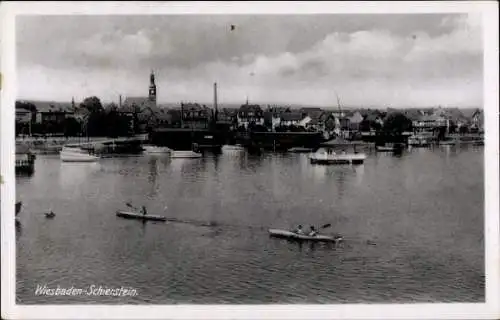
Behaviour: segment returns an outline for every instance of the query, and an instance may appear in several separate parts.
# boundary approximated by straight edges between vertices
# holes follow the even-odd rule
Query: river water
[[[17,304],[103,303],[116,304],[134,304],[313,303],[484,302],[484,226],[483,147],[450,147],[406,150],[401,156],[372,152],[363,166],[344,165],[334,166],[310,165],[306,154],[206,154],[202,159],[171,159],[166,156],[143,156],[101,159],[97,164],[61,163],[57,156],[38,156],[34,176],[17,179],[17,199],[23,201],[23,209],[19,216],[22,225],[17,229]],[[343,247],[321,244],[301,244],[268,237],[267,228],[290,228],[298,224],[321,226],[327,222],[333,225],[322,233],[341,233],[346,240]],[[35,294],[37,286],[86,289],[92,285],[113,288],[127,287],[135,290],[135,296],[49,296]],[[115,217],[116,209],[127,209],[126,203],[146,205],[150,214],[162,214],[175,221],[146,223]],[[58,215],[48,220],[42,213],[51,209]]]

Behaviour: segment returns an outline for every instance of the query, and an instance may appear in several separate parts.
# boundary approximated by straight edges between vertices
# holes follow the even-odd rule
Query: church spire
[[[150,78],[149,93],[149,100],[154,102],[156,105],[157,97],[157,90],[155,82],[155,76],[153,70],[151,70]]]

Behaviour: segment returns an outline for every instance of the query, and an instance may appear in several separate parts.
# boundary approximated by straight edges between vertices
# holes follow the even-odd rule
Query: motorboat
[[[313,164],[362,164],[366,158],[366,154],[362,153],[349,153],[343,152],[339,154],[331,150],[324,148],[319,148],[316,152],[309,155],[310,162]]]
[[[150,154],[166,154],[171,152],[172,151],[171,149],[167,147],[163,147],[151,145],[144,145],[143,148],[144,148],[144,152]]]
[[[100,158],[97,156],[93,155],[87,150],[79,146],[64,146],[61,151],[60,154],[60,159],[64,162],[95,162]]]
[[[202,156],[202,154],[201,153],[190,150],[174,150],[169,154],[171,154],[171,158],[201,158]]]

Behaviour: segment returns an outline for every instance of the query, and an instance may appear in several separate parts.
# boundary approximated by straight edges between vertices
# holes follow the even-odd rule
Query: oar
[[[133,206],[129,203],[127,201],[126,206],[131,208],[135,210],[137,210],[137,208]]]

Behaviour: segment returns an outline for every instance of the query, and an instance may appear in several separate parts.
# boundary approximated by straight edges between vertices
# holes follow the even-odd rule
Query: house
[[[360,125],[364,118],[363,117],[359,111],[355,111],[348,119],[349,119],[349,129],[353,131],[360,131]]]
[[[129,125],[132,130],[136,131],[140,131],[144,129],[146,124],[144,121],[147,121],[144,119],[149,119],[149,111],[146,112],[146,115],[138,116],[146,110],[150,110],[152,108],[156,108],[156,102],[152,100],[148,97],[127,97],[122,105],[117,110],[118,113],[129,118]]]
[[[248,128],[249,124],[264,125],[264,113],[259,105],[245,104],[240,107],[237,114],[237,122],[239,127],[244,126],[242,127]]]
[[[24,108],[17,108],[16,106],[15,115],[15,119],[16,123],[25,124],[29,124],[33,119],[33,112]]]
[[[473,129],[482,130],[484,129],[484,114],[482,110],[478,109],[472,114],[471,124],[471,128]]]
[[[299,124],[302,119],[302,114],[299,112],[285,112],[280,114],[280,125],[282,126],[286,126],[299,125]]]
[[[137,114],[137,118],[139,125],[139,129],[141,132],[145,132],[152,128],[164,127],[168,126],[171,122],[172,116],[168,113],[166,109],[155,107],[146,107]]]
[[[176,128],[180,128],[182,124],[181,115],[181,110],[178,108],[172,108],[174,109],[170,109],[166,110],[166,112],[169,116],[170,119],[169,122],[168,126],[171,127]]]
[[[210,122],[212,118],[212,110],[204,105],[203,106],[197,103],[181,103],[181,122],[182,128],[203,129],[208,129]]]
[[[279,113],[271,111],[266,111],[263,113],[264,119],[264,125],[269,128],[271,128],[272,131],[275,131],[275,128],[280,126],[281,122],[281,118]]]
[[[45,101],[37,101],[32,103],[36,106],[36,113],[35,122],[41,124],[62,124],[66,118],[74,116],[74,111],[70,103],[53,102]]]
[[[412,122],[413,126],[415,132],[429,132],[433,131],[437,128],[442,127],[449,127],[449,121],[445,115],[437,112],[432,114],[427,114],[423,115],[417,120]]]

